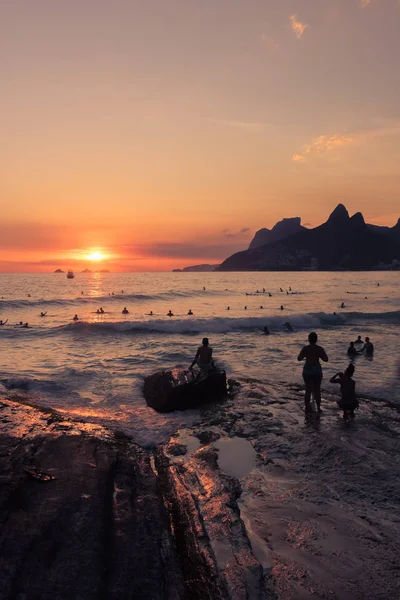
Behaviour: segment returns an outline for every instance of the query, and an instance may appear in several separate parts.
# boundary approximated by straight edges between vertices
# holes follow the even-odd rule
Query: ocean
[[[242,381],[252,378],[283,389],[292,384],[301,384],[302,364],[297,361],[297,356],[310,331],[316,331],[329,357],[329,363],[324,366],[323,393],[336,391],[328,378],[348,365],[346,353],[350,341],[354,341],[358,335],[369,336],[375,347],[373,361],[360,354],[354,359],[357,390],[362,396],[400,402],[400,272],[310,272],[250,273],[77,273],[74,279],[68,280],[65,274],[0,274],[0,319],[8,321],[0,330],[0,392],[23,395],[31,402],[54,408],[72,418],[103,424],[125,432],[146,448],[164,442],[178,429],[195,424],[200,415],[197,409],[160,416],[147,407],[142,394],[143,377],[160,369],[178,365],[188,367],[203,336],[209,337],[217,365],[226,369],[228,377]],[[287,332],[283,324],[289,320],[295,331]],[[260,329],[267,324],[272,334],[265,336]],[[28,329],[19,327],[19,321],[30,323]],[[75,314],[80,318],[76,323],[72,320]],[[96,314],[102,306],[105,314]],[[130,314],[121,314],[125,306]],[[170,309],[174,317],[166,316]]]

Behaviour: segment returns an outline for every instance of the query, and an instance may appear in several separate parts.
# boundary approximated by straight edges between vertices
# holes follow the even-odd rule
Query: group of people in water
[[[316,405],[317,413],[321,413],[321,386],[323,375],[322,369],[320,361],[328,362],[329,358],[323,347],[317,344],[318,338],[317,333],[311,332],[308,337],[309,344],[303,347],[297,357],[298,361],[304,361],[303,373],[302,374],[305,386],[305,394],[304,398],[306,414],[313,413],[312,402],[313,397]],[[341,397],[338,404],[343,413],[344,420],[353,419],[355,416],[355,410],[359,405],[355,390],[355,382],[353,378],[355,370],[354,364],[351,362],[343,372],[338,372],[330,379],[330,383],[340,385]],[[203,338],[202,345],[198,348],[194,358],[189,368],[192,369],[196,363],[199,368],[201,373],[208,375],[210,370],[215,368],[213,357],[213,351],[209,344],[208,338]],[[357,339],[358,346],[363,345],[363,349],[367,355],[373,354],[374,348],[368,337],[363,342],[360,335]]]

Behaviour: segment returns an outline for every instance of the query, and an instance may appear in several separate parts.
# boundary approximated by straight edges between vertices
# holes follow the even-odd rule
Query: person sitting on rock
[[[198,348],[195,356],[189,368],[192,369],[196,363],[202,372],[207,374],[210,369],[214,368],[214,363],[212,357],[213,349],[209,346],[209,342],[208,338],[203,338],[202,342],[202,346]]]

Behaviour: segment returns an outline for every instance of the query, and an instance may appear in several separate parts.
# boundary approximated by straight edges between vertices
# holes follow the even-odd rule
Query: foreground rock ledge
[[[197,468],[172,465],[160,448],[156,454],[156,470],[152,466],[153,457],[122,435],[115,435],[100,427],[63,421],[58,414],[5,400],[0,402],[0,598],[49,599],[77,598],[192,599],[223,599],[266,598],[262,582],[262,569],[252,553],[236,502],[238,492],[236,480],[220,476],[212,450],[201,450],[193,461]]]

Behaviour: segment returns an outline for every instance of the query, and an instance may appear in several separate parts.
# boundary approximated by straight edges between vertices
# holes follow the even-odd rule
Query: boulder
[[[182,410],[208,403],[221,399],[226,396],[227,392],[226,374],[224,370],[216,369],[210,370],[207,376],[187,370],[179,368],[161,371],[147,377],[144,384],[144,395],[148,406],[154,409],[158,412],[171,412],[175,410]]]

